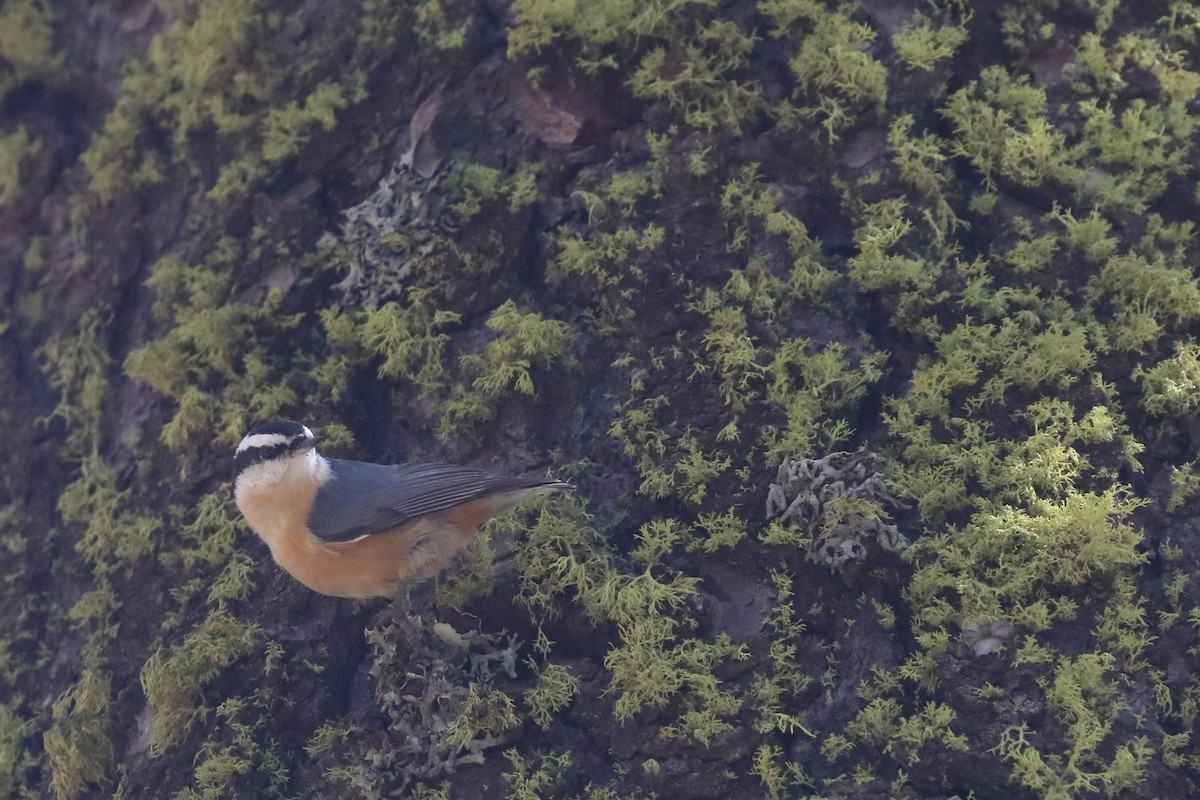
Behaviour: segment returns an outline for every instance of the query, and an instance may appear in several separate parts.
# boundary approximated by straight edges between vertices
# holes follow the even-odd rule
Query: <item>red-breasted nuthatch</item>
[[[267,544],[276,562],[302,584],[325,595],[359,598],[395,595],[404,582],[432,577],[451,561],[481,523],[533,496],[570,489],[564,482],[497,476],[472,467],[432,463],[385,465],[323,458],[315,449],[317,439],[307,427],[294,421],[277,421],[254,428],[243,438],[235,453],[235,502],[249,525]]]

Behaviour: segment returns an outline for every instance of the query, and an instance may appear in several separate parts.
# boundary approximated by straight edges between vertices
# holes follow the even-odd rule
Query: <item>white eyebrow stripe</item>
[[[274,433],[250,434],[244,438],[235,452],[240,453],[253,448],[264,448],[288,444],[292,439],[284,434]]]

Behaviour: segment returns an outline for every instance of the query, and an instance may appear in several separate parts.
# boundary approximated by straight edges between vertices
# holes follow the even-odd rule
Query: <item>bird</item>
[[[307,426],[289,419],[256,426],[243,437],[234,454],[234,493],[236,505],[250,528],[266,543],[276,563],[303,585],[320,594],[349,598],[395,597],[405,584],[431,578],[449,564],[483,522],[535,496],[566,491],[573,487],[563,481],[501,476],[472,467],[438,463],[379,464],[325,458],[315,449],[318,439]]]

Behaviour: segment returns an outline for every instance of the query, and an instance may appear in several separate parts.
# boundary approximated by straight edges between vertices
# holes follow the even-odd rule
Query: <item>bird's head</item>
[[[319,473],[323,460],[315,450],[317,438],[308,427],[295,421],[283,420],[260,425],[249,431],[236,449],[234,459],[235,492],[240,492],[243,488],[267,486],[279,483],[289,474],[312,475]]]

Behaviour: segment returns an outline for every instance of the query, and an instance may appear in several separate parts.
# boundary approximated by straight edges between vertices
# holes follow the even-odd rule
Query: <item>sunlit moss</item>
[[[892,43],[902,61],[912,69],[929,70],[939,63],[952,57],[958,48],[967,40],[968,32],[964,27],[957,25],[949,25],[934,27],[929,19],[919,16],[892,36]]]
[[[16,131],[0,136],[0,207],[9,204],[18,196],[21,186],[21,164],[24,158],[36,154],[41,147],[40,143],[28,135],[24,128],[18,128]],[[4,21],[0,20],[0,26]]]
[[[177,411],[161,432],[162,442],[174,450],[184,450],[200,436],[211,436],[214,430],[226,444],[235,444],[253,421],[276,418],[296,401],[296,392],[278,377],[278,369],[266,351],[272,336],[296,328],[301,316],[277,313],[278,296],[269,296],[266,303],[256,306],[233,301],[229,275],[217,267],[234,255],[235,245],[228,241],[213,251],[206,266],[190,265],[171,255],[157,263],[147,284],[159,293],[154,308],[156,316],[173,324],[167,334],[132,351],[123,364],[127,374],[177,402]]]
[[[54,709],[55,723],[45,733],[43,739],[53,772],[50,782],[50,788],[58,800],[69,800],[77,796],[87,787],[110,779],[115,762],[111,708],[111,676],[96,665],[87,665],[78,681],[55,700]]]
[[[452,390],[450,398],[445,405],[439,431],[442,436],[461,435],[468,427],[489,420],[496,412],[496,401],[511,394],[530,396],[536,392],[531,369],[559,364],[570,367],[574,361],[569,351],[575,333],[562,321],[545,318],[536,312],[522,313],[511,299],[493,311],[486,323],[488,328],[497,334],[480,353],[470,353],[460,357],[460,363],[470,377],[470,384],[459,384]]]
[[[210,612],[206,619],[184,637],[178,644],[155,651],[147,660],[141,671],[141,682],[149,707],[155,712],[148,730],[151,754],[157,756],[182,740],[193,724],[207,713],[201,694],[204,688],[228,666],[249,652],[258,640],[258,627],[240,622],[222,609]]]
[[[63,57],[54,49],[54,15],[49,4],[40,0],[18,0],[5,3],[0,10],[0,53],[3,59],[0,63],[0,99],[12,89],[27,80],[47,77],[59,69]]]
[[[569,704],[579,690],[580,680],[569,668],[559,664],[546,664],[538,673],[537,683],[524,693],[524,698],[529,707],[532,718],[543,728],[550,728],[556,713]]]

